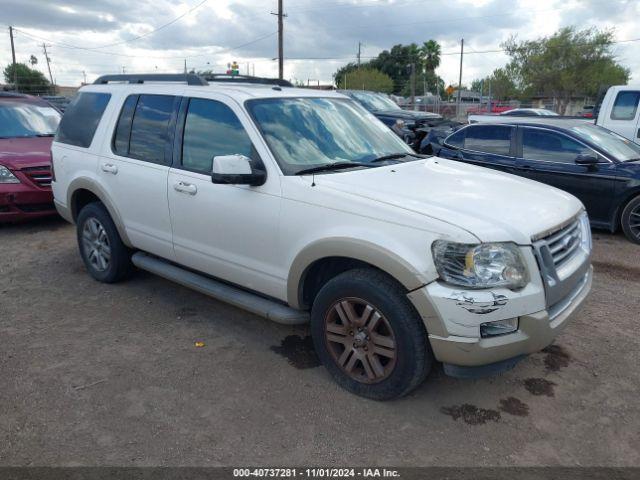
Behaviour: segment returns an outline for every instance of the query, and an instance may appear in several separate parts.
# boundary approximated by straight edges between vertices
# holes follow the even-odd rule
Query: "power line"
[[[58,42],[55,42],[40,36],[36,35],[14,28],[14,30],[34,39],[48,42],[56,47],[90,52],[94,54],[103,54],[121,57],[134,58],[172,59],[179,59],[201,57],[222,54],[236,50],[253,44],[277,34],[277,31],[257,38],[253,40],[237,46],[219,51],[200,54],[187,55],[165,56],[141,55],[135,55],[95,50],[90,48],[76,46]],[[211,45],[207,46],[203,46],[200,48],[211,47]]]
[[[203,0],[181,15],[166,23],[160,26],[155,28],[149,32],[140,35],[128,40],[123,41],[105,45],[94,47],[89,47],[92,49],[98,49],[116,46],[126,44],[149,36],[156,33],[161,30],[177,22],[194,11],[196,10],[209,1],[210,0]]]

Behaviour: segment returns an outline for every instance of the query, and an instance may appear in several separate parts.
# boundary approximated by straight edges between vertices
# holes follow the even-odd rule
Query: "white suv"
[[[268,84],[208,81],[193,75],[107,76],[82,89],[65,114],[52,147],[55,203],[61,216],[76,224],[79,248],[88,272],[102,283],[125,279],[134,265],[276,321],[289,324],[309,321],[317,354],[337,382],[354,393],[379,400],[404,395],[421,383],[437,359],[449,374],[460,376],[480,375],[510,368],[520,357],[548,346],[587,297],[592,280],[590,223],[579,200],[564,192],[529,180],[441,158],[416,155],[392,131],[356,103],[339,94]]]

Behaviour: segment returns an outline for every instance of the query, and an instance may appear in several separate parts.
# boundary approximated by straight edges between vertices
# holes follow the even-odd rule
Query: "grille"
[[[568,261],[577,250],[581,243],[582,231],[579,220],[576,221],[556,232],[542,239],[545,242],[553,260],[554,265],[558,267]]]
[[[36,167],[28,167],[21,170],[33,183],[41,187],[46,188],[50,187],[52,179],[51,170],[51,166],[40,166]]]

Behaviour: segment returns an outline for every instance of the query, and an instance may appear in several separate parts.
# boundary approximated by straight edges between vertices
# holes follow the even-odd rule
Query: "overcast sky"
[[[38,58],[37,68],[47,74],[42,42],[47,42],[54,79],[61,85],[79,85],[85,71],[89,82],[100,74],[125,72],[181,72],[186,58],[188,69],[224,71],[228,62],[238,60],[243,74],[249,68],[260,76],[277,76],[277,18],[269,13],[277,9],[277,0],[101,0],[0,0],[3,23],[18,28],[15,38],[17,61],[26,63],[32,54]],[[440,41],[443,54],[438,74],[448,83],[457,83],[460,39],[465,38],[463,84],[486,75],[507,62],[507,57],[501,52],[482,52],[498,49],[501,42],[516,34],[519,39],[530,39],[551,34],[561,26],[574,25],[580,28],[613,28],[618,42],[640,38],[640,0],[285,0],[285,78],[330,83],[336,68],[355,59],[359,41],[363,43],[363,61],[396,44],[421,43],[429,39]],[[640,41],[615,44],[615,52],[621,63],[631,69],[632,81],[640,82]],[[0,42],[0,64],[2,68],[11,61],[9,35],[6,29],[4,40]],[[180,19],[156,32],[151,32],[182,15]]]

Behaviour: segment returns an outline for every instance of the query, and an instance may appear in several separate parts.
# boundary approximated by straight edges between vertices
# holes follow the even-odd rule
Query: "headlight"
[[[529,279],[524,260],[517,245],[510,243],[463,244],[441,240],[433,242],[432,248],[435,265],[441,278],[448,283],[474,289],[497,287],[505,287],[511,289],[523,288],[528,283]]]
[[[20,180],[13,175],[10,170],[0,164],[0,184],[11,184],[20,183]]]
[[[579,217],[581,232],[581,246],[586,253],[590,253],[592,249],[592,240],[590,224],[589,218],[587,212],[583,212]]]

